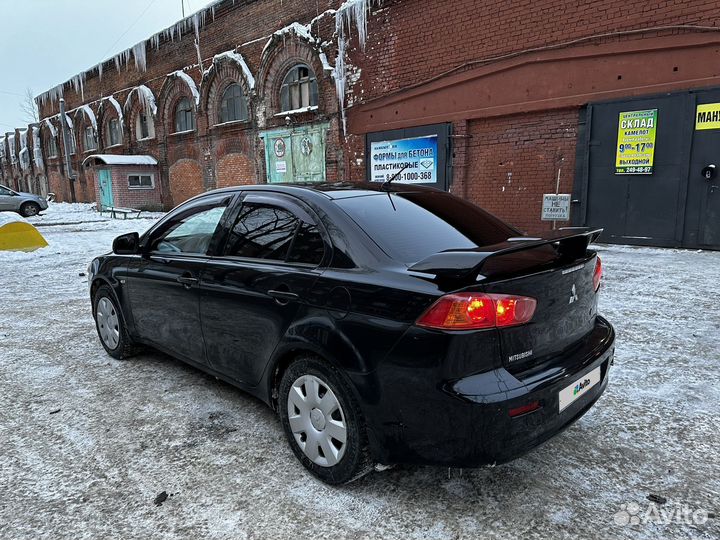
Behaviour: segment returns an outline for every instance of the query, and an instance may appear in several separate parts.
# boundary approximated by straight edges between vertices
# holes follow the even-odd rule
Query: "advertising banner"
[[[391,178],[399,171],[406,167],[393,183],[406,183],[429,184],[438,182],[438,135],[429,136],[385,141],[371,142],[370,151],[371,182],[384,182]]]
[[[696,130],[705,130],[720,129],[720,103],[712,103],[706,104],[697,105],[696,116],[696,122],[695,126]]]
[[[615,174],[653,174],[655,143],[658,113],[657,109],[622,112],[619,115]]]

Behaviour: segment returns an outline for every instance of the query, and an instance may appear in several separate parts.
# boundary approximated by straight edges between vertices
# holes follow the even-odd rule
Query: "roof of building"
[[[127,155],[105,154],[96,154],[89,156],[83,160],[83,166],[94,165],[123,165],[146,166],[153,166],[157,165],[157,160],[151,156],[147,155]]]

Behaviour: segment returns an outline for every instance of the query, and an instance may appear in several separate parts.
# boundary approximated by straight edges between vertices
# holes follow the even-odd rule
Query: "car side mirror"
[[[112,249],[114,254],[123,255],[128,255],[137,254],[139,251],[139,234],[136,232],[132,232],[117,237],[113,242]]]

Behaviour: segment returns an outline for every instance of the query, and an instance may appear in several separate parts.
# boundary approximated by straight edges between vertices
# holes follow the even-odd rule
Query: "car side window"
[[[287,255],[298,225],[298,218],[290,212],[284,209],[268,205],[251,203],[244,203],[234,225],[231,230],[227,246],[224,255],[232,256],[284,261]]]
[[[298,228],[295,239],[293,243],[287,258],[287,262],[316,265],[320,264],[323,258],[325,247],[322,237],[317,227],[308,223],[302,222]]]
[[[0,196],[9,196],[13,193],[8,189],[3,187],[0,187]]]
[[[151,250],[164,253],[206,254],[210,246],[210,242],[227,207],[227,203],[217,203],[199,206],[186,213],[180,214],[177,219],[172,221],[164,232],[153,242]]]
[[[318,265],[322,260],[324,253],[324,244],[319,231],[315,225],[308,223],[287,209],[268,204],[251,202],[244,204],[231,230],[224,255],[231,256],[289,262],[299,264]]]

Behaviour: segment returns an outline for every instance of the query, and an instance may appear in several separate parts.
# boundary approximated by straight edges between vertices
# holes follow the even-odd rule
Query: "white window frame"
[[[151,190],[155,189],[155,177],[154,173],[143,173],[136,172],[127,174],[128,188],[130,190]],[[141,186],[143,185],[135,186],[130,185],[130,177],[134,176],[140,177],[145,176],[149,176],[151,180],[151,186]]]

